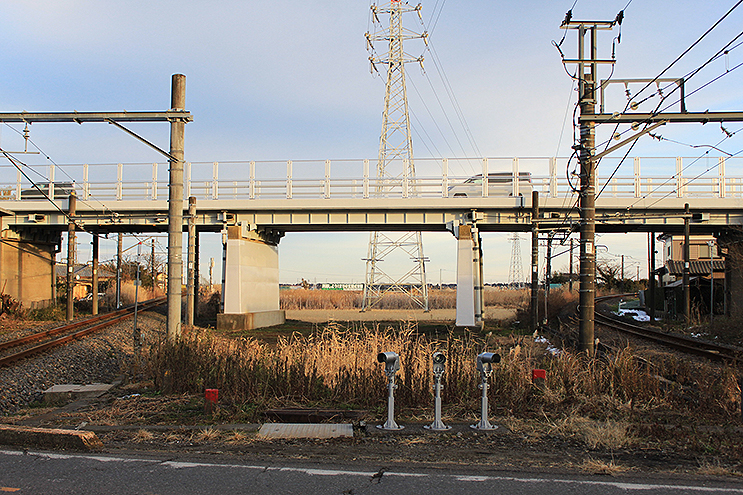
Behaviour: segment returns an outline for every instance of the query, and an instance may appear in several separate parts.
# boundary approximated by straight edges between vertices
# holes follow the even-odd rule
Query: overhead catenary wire
[[[624,109],[623,114],[632,104],[634,99],[655,82],[659,80],[662,76],[667,71],[687,54],[734,10],[743,2],[743,0],[739,0],[732,8],[688,48],[681,54],[658,75],[649,82],[637,93],[628,99]],[[685,82],[701,71],[706,66],[721,56],[734,43],[743,35],[742,31],[716,53],[705,62],[684,77]],[[609,178],[596,196],[598,198],[624,162],[637,141],[636,139],[611,173]],[[670,97],[674,92],[680,90],[677,84],[675,88],[671,93],[663,95],[655,110],[651,113],[654,115],[661,113],[680,101],[680,99],[664,108],[660,109],[664,101]],[[690,96],[732,71],[728,69],[726,72],[704,85],[685,96]],[[611,138],[605,142],[606,146],[605,151],[610,146]],[[614,135],[619,127],[618,123],[611,134]],[[644,122],[645,130],[648,126],[650,122]],[[592,166],[597,167],[601,160],[599,160]],[[733,68],[733,70],[737,69],[741,64],[737,67]]]

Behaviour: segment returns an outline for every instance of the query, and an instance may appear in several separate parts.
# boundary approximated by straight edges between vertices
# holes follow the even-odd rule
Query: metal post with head
[[[397,424],[394,419],[394,389],[397,388],[395,381],[395,374],[400,368],[400,364],[399,355],[394,352],[380,352],[377,357],[378,362],[385,364],[385,373],[388,379],[388,412],[387,421],[382,425],[377,425],[377,428],[385,430],[399,430],[405,428]]]
[[[495,353],[483,352],[477,356],[477,369],[481,375],[481,384],[478,386],[482,389],[481,402],[481,420],[476,424],[470,427],[478,430],[493,430],[498,428],[492,424],[488,421],[488,404],[487,391],[489,387],[488,380],[492,372],[492,364],[500,362],[500,355]]]
[[[423,427],[432,431],[445,431],[451,429],[451,427],[447,426],[442,422],[441,415],[441,392],[442,386],[441,381],[445,368],[446,356],[440,352],[433,353],[432,362],[433,360],[432,366],[434,378],[435,406],[433,423]]]

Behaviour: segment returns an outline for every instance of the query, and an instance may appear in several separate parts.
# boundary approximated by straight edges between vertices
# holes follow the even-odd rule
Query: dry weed
[[[610,449],[617,449],[628,445],[632,443],[632,438],[628,431],[628,424],[623,422],[609,421],[596,421],[583,418],[576,423],[580,430],[580,435],[590,448],[604,447]]]
[[[580,469],[590,474],[607,475],[611,476],[629,471],[630,468],[616,464],[614,460],[607,462],[588,457],[580,466]]]
[[[743,473],[736,471],[735,467],[723,465],[718,459],[713,462],[708,460],[702,460],[698,469],[698,474],[705,476],[741,476]]]
[[[144,429],[139,429],[135,434],[133,440],[135,443],[139,443],[146,442],[153,440],[154,436],[152,433]]]
[[[221,436],[221,432],[215,428],[209,427],[200,429],[197,433],[193,434],[191,440],[197,443],[212,442],[217,441]]]
[[[252,443],[255,439],[255,435],[246,433],[240,430],[232,430],[226,438],[226,443],[233,445],[240,445]]]
[[[597,418],[605,421],[579,425],[591,434],[581,434],[589,445],[613,447],[625,445],[631,441],[623,424],[610,422],[613,414],[657,413],[681,408],[691,413],[726,419],[734,417],[739,406],[739,391],[734,371],[680,360],[654,360],[654,368],[643,367],[628,347],[600,360],[565,351],[555,357],[527,338],[519,337],[484,340],[473,334],[434,340],[418,333],[415,323],[409,322],[396,329],[379,327],[346,327],[337,323],[307,336],[296,334],[282,338],[273,346],[251,338],[235,339],[198,330],[186,333],[176,342],[164,341],[152,349],[151,366],[158,386],[170,385],[169,392],[200,394],[206,388],[218,388],[224,404],[260,404],[262,408],[297,406],[374,408],[385,402],[387,381],[376,357],[380,351],[392,351],[400,354],[401,368],[396,377],[396,404],[401,410],[420,415],[422,411],[430,411],[432,400],[431,354],[439,349],[448,356],[442,396],[446,415],[462,418],[479,410],[479,378],[474,369],[475,357],[482,351],[500,352],[502,360],[493,370],[489,390],[491,404],[508,415],[549,411],[546,428],[552,433],[578,436],[578,418]],[[531,383],[531,369],[546,369],[546,391],[537,390]],[[141,397],[121,406],[136,418],[151,399]],[[164,415],[167,411],[157,412],[157,403],[146,406],[150,418]],[[685,388],[669,387],[664,376],[670,376]],[[693,391],[693,403],[689,402],[689,391]]]

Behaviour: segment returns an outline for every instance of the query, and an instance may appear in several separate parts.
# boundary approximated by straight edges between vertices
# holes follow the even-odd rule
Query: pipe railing
[[[559,198],[574,194],[571,187],[579,184],[579,177],[573,175],[569,183],[564,171],[567,159],[548,158],[420,159],[415,161],[416,175],[402,175],[379,178],[375,176],[375,162],[370,160],[305,160],[258,162],[254,161],[186,163],[184,195],[202,200],[319,199],[344,198],[433,198],[529,196],[534,189],[544,198]],[[602,176],[601,171],[614,169],[614,162],[607,161],[598,174],[596,189],[605,198],[714,198],[743,197],[743,176],[725,176],[726,163],[730,163],[738,170],[739,159],[715,158],[700,164],[698,159],[678,157],[660,158],[636,158],[624,161],[627,169],[633,167],[633,175]],[[41,190],[57,199],[65,199],[73,189],[82,201],[165,200],[168,195],[168,163],[54,165],[32,166]],[[9,166],[0,166],[0,200],[44,200],[43,195],[19,172],[13,174]],[[650,163],[653,174],[644,176],[641,172],[643,163]],[[491,180],[484,182],[482,176],[488,176]]]

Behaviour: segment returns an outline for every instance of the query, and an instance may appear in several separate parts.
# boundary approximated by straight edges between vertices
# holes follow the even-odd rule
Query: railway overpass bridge
[[[562,176],[567,158],[519,158],[451,159],[416,159],[416,176],[379,179],[370,172],[370,160],[235,162],[186,163],[184,196],[195,200],[195,232],[223,232],[227,263],[225,314],[273,314],[278,308],[278,245],[282,236],[289,232],[324,231],[451,231],[459,240],[458,284],[476,290],[478,260],[471,261],[472,244],[478,242],[477,232],[530,232],[535,222],[541,231],[577,231],[579,217],[574,190],[575,178]],[[168,192],[167,163],[130,164],[126,163],[64,165],[65,181],[54,181],[58,166],[50,165],[36,171],[50,181],[31,185],[19,171],[14,181],[0,182],[0,222],[2,241],[0,280],[14,296],[27,301],[50,299],[44,289],[51,286],[51,264],[68,224],[69,192],[76,193],[75,228],[101,235],[118,232],[168,232]],[[691,233],[719,234],[743,228],[743,175],[726,175],[725,169],[741,170],[741,158],[705,157],[631,158],[632,175],[597,178],[596,225],[597,232],[683,232],[685,218],[689,218]],[[539,215],[533,216],[532,191],[539,192]],[[187,231],[190,215],[184,207],[183,230]],[[605,158],[607,172],[616,164]],[[1,172],[0,177],[8,179],[13,173]],[[642,173],[643,169],[653,170],[653,175]]]

